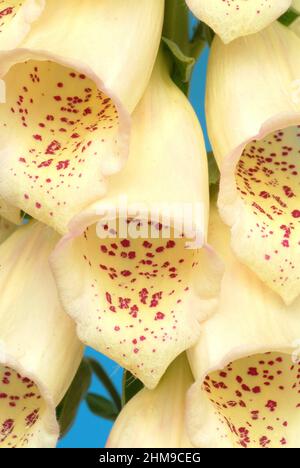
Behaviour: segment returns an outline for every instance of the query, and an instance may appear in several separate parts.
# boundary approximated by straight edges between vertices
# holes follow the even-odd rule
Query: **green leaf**
[[[291,8],[279,18],[278,21],[285,26],[290,26],[300,15],[300,13],[295,10],[294,8]]]
[[[185,43],[181,47],[179,43],[169,37],[163,36],[162,41],[168,51],[172,61],[172,78],[173,80],[185,94],[188,94],[190,80],[191,80],[193,70],[199,56],[207,43],[210,45],[213,38],[214,33],[208,26],[201,22],[199,22],[197,27],[195,28],[192,40]]]
[[[138,393],[144,386],[142,382],[139,379],[135,378],[131,372],[127,370],[124,370],[122,386],[122,406],[123,406],[130,401],[132,397]]]
[[[207,156],[208,158],[209,179],[209,182],[210,188],[214,189],[218,186],[220,177],[220,173],[214,156],[213,152],[208,152]]]
[[[94,414],[108,420],[115,421],[119,413],[118,409],[116,408],[114,403],[110,400],[102,396],[93,393],[89,393],[86,398],[86,401],[89,408]]]
[[[166,0],[165,5],[165,12],[162,42],[165,46],[171,58],[172,67],[171,72],[171,77],[178,87],[188,96],[189,84],[194,66],[198,58],[206,43],[203,33],[204,26],[200,28],[190,42],[189,31],[189,12],[184,0]],[[202,33],[200,33],[201,28]]]
[[[90,386],[92,373],[89,364],[86,359],[83,359],[77,372],[65,396],[59,405],[56,410],[57,417],[60,427],[60,437],[62,437],[69,431],[72,426],[74,422],[81,402],[84,398]]]
[[[117,410],[121,410],[122,405],[121,402],[121,398],[112,381],[104,369],[99,362],[89,357],[88,361],[92,370],[98,379],[109,393],[114,403]]]
[[[172,79],[183,92],[187,95],[189,81],[190,81],[194,65],[195,65],[196,61],[193,57],[190,57],[184,54],[177,44],[171,40],[165,37],[162,37],[162,41],[166,46],[169,52],[172,59],[173,68],[172,71]]]

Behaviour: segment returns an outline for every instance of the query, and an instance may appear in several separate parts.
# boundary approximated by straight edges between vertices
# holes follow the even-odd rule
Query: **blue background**
[[[59,448],[97,448],[105,446],[106,440],[112,425],[109,421],[104,420],[94,415],[89,411],[85,402],[83,402],[78,413],[75,423],[71,430],[59,443]],[[205,80],[208,55],[207,48],[203,53],[194,70],[191,88],[190,99],[201,123],[207,146],[209,150],[209,144],[206,129],[204,109]],[[85,354],[99,360],[113,380],[118,389],[121,389],[122,373],[122,368],[115,363],[104,356],[88,348]],[[94,377],[90,391],[101,394],[108,395],[99,382]]]

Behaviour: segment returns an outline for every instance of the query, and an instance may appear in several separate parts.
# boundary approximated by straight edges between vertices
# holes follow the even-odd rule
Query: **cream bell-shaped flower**
[[[125,406],[118,417],[114,425],[107,441],[106,448],[191,448],[192,446],[187,436],[185,426],[185,408],[187,391],[194,382],[185,353],[177,358],[170,366],[158,385],[154,390],[144,389],[134,396]]]
[[[194,343],[199,333],[198,319],[207,313],[201,306],[201,298],[209,298],[209,306],[213,305],[218,292],[215,288],[213,254],[208,248],[201,249],[206,240],[208,201],[207,161],[202,132],[194,111],[186,98],[170,79],[166,63],[160,54],[145,95],[134,113],[131,146],[129,160],[124,170],[110,179],[110,188],[106,198],[92,205],[72,220],[69,233],[61,240],[52,257],[52,264],[61,299],[66,310],[75,319],[79,336],[81,340],[115,360],[122,366],[128,369],[148,387],[154,388],[170,363],[183,351]],[[203,271],[202,257],[212,260]],[[190,223],[191,229],[185,229],[184,215]],[[196,235],[196,242],[190,240]]]
[[[0,0],[0,51],[13,49],[19,45],[30,30],[32,24],[41,14],[45,5],[45,0]]]
[[[163,17],[163,0],[78,0],[47,0],[44,12],[19,47],[10,52],[0,53],[0,76],[2,80],[2,103],[0,107],[0,195],[7,201],[62,233],[66,232],[68,221],[85,207],[102,197],[107,190],[106,176],[119,171],[127,160],[130,120],[129,116],[142,96],[151,74],[160,41]]]
[[[263,29],[269,25],[279,17],[291,6],[292,0],[199,0],[186,0],[187,4],[197,18],[211,27],[220,37],[224,43],[228,43],[237,38],[255,33]]]
[[[209,65],[206,110],[210,140],[221,172],[220,193],[218,203],[222,217],[231,228],[232,246],[239,259],[255,272],[266,284],[280,295],[288,305],[300,294],[300,185],[299,181],[300,165],[299,153],[300,149],[300,39],[291,31],[277,22],[258,34],[237,40],[225,47],[217,37],[214,41]]]
[[[263,448],[300,447],[299,429],[300,419],[300,400],[299,396],[300,370],[300,298],[287,307],[278,296],[261,282],[248,268],[238,261],[230,249],[230,233],[228,227],[222,223],[215,208],[212,213],[209,234],[209,242],[222,256],[225,266],[225,273],[222,281],[219,308],[218,312],[203,325],[201,338],[198,343],[189,353],[189,359],[196,382],[189,392],[187,410],[187,429],[193,444],[198,447]]]
[[[0,448],[47,448],[54,447],[58,439],[59,429],[56,419],[55,410],[70,385],[80,363],[83,349],[76,335],[74,324],[64,312],[59,302],[54,281],[48,263],[48,258],[57,240],[57,235],[49,228],[39,223],[33,223],[18,229],[0,247],[0,404]]]

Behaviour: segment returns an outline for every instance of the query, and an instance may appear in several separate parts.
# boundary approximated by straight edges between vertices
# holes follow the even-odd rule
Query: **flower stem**
[[[180,48],[184,53],[188,54],[190,45],[189,40],[189,13],[184,0],[166,0],[165,5],[165,16],[164,21],[163,36],[175,42]]]

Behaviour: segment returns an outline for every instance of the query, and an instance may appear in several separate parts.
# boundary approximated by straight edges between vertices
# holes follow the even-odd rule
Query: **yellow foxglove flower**
[[[102,197],[106,190],[105,176],[119,171],[127,159],[129,125],[129,116],[142,96],[151,74],[161,35],[164,0],[104,0],[100,1],[90,0],[47,0],[44,12],[34,24],[19,48],[0,54],[0,76],[5,87],[0,112],[1,125],[0,130],[1,161],[0,174],[0,196],[9,202],[61,232],[65,232],[69,220],[86,206]]]
[[[208,200],[207,160],[202,132],[191,105],[170,79],[166,64],[160,55],[145,95],[134,113],[130,156],[125,169],[110,180],[110,190],[104,199],[92,205],[72,220],[69,233],[62,240],[51,258],[61,299],[68,313],[75,319],[81,340],[117,361],[120,365],[128,369],[149,387],[154,387],[174,358],[196,341],[199,331],[198,319],[203,311],[199,302],[202,294],[213,302],[217,292],[211,288],[213,276],[214,264],[210,272],[201,270],[202,256],[214,257],[211,252],[201,248],[206,239]],[[190,218],[195,232],[200,233],[199,248],[191,249],[185,248],[191,237],[182,232],[180,208],[186,205],[193,208]],[[171,214],[168,220],[164,217],[165,207],[170,208]],[[126,201],[125,211],[121,204]]]
[[[193,378],[185,354],[181,354],[171,365],[161,380],[158,386],[153,390],[143,389],[130,400],[122,410],[115,423],[109,436],[106,447],[109,448],[191,448],[192,446],[187,436],[185,426],[185,414],[186,394],[193,382]]]
[[[186,0],[189,7],[195,15],[199,19],[207,24],[220,36],[224,43],[228,43],[239,37],[249,35],[258,32],[273,22],[280,16],[290,7],[292,0],[199,0]]]
[[[291,31],[277,22],[262,32],[247,38],[239,39],[225,47],[217,37],[213,44],[208,76],[207,101],[206,105],[209,133],[215,156],[221,171],[220,195],[218,202],[222,217],[231,228],[233,249],[240,259],[260,277],[265,283],[279,294],[288,305],[300,294],[300,239],[299,234],[300,212],[300,187],[299,183],[300,163],[299,157],[300,139],[300,87],[299,83],[300,71],[300,39]]]
[[[225,266],[225,273],[222,281],[219,311],[203,325],[201,337],[197,345],[188,354],[196,382],[189,392],[187,414],[188,432],[194,445],[198,447],[237,447],[260,448],[300,447],[299,431],[300,415],[299,387],[300,353],[300,299],[290,306],[286,306],[276,294],[268,288],[246,267],[235,257],[230,249],[230,231],[220,220],[217,214],[213,211],[209,233],[209,241],[222,256]]]
[[[39,17],[43,10],[45,5],[45,0],[2,0],[0,3],[0,51],[12,49],[18,46],[29,31],[32,23]]]
[[[78,368],[82,355],[82,346],[77,338],[74,325],[64,312],[59,302],[54,281],[48,263],[48,258],[57,240],[57,235],[47,227],[39,223],[35,223],[20,228],[0,246],[1,267],[0,272],[0,440],[0,448],[35,448],[54,447],[58,439],[59,429],[55,414],[55,409],[67,390]]]

